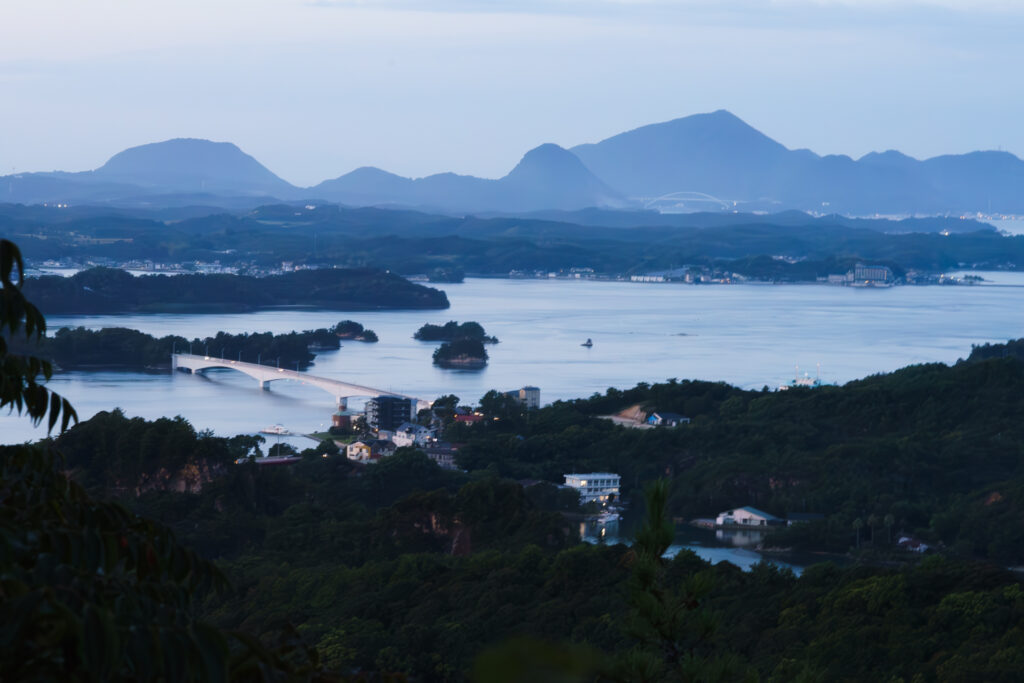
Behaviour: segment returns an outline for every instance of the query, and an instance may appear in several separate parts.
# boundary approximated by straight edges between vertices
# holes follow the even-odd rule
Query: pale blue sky
[[[319,0],[3,0],[0,19],[0,172],[94,168],[125,147],[177,136],[233,141],[290,182],[306,185],[370,164],[413,177],[446,170],[492,177],[504,175],[527,149],[547,141],[568,147],[655,122],[725,107],[786,146],[856,156],[893,147],[918,157],[1000,147],[1024,156],[1024,2],[989,0],[521,0]]]

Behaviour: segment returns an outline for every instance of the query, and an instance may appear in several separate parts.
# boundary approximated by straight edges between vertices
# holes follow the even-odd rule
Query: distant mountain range
[[[855,215],[890,214],[959,214],[979,211],[1024,214],[1024,161],[1004,151],[942,156],[920,161],[894,151],[869,154],[859,159],[788,149],[725,110],[646,126],[570,150],[548,143],[529,151],[507,175],[497,180],[443,173],[412,180],[368,166],[305,189],[289,184],[231,143],[182,138],[134,147],[118,153],[97,170],[78,173],[25,173],[0,177],[0,201],[27,203],[82,203],[145,207],[208,205],[231,207],[257,206],[270,200],[335,202],[353,206],[404,206],[450,213],[576,211],[592,207],[659,210],[664,212],[797,210]]]

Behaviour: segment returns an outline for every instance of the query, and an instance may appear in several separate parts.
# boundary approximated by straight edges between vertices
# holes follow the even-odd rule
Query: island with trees
[[[374,331],[366,328],[360,323],[350,320],[345,320],[340,322],[335,326],[334,331],[339,339],[357,341],[371,343],[375,343],[379,341],[378,337]]]
[[[432,341],[450,342],[462,339],[471,339],[480,341],[481,343],[494,344],[499,343],[496,337],[487,335],[482,325],[474,321],[469,321],[461,324],[455,321],[449,321],[443,325],[425,324],[414,334],[414,338],[421,341]]]
[[[481,369],[485,367],[489,358],[483,343],[477,339],[462,338],[442,343],[433,354],[433,363],[443,368],[458,369]]]
[[[433,342],[442,341],[441,346],[433,353],[433,363],[441,367],[453,369],[481,369],[486,366],[489,357],[484,345],[499,343],[496,337],[487,335],[482,325],[474,321],[459,323],[455,321],[449,321],[443,325],[425,324],[413,335],[416,340]]]
[[[361,337],[360,341],[376,341],[376,335],[353,321],[343,321],[335,327],[275,334],[269,332],[235,334],[220,332],[210,337],[189,339],[174,334],[158,338],[134,329],[116,327],[91,330],[83,327],[73,328],[63,327],[30,345],[18,339],[12,340],[12,349],[23,354],[30,352],[52,361],[60,370],[84,370],[107,369],[166,372],[171,370],[170,356],[172,352],[193,353],[246,362],[276,365],[287,368],[306,369],[313,363],[317,352],[340,349],[340,339]],[[360,331],[354,337],[346,337],[337,330],[351,330],[357,327]]]
[[[27,279],[24,290],[44,314],[97,314],[155,312],[217,313],[240,312],[279,307],[297,307],[344,310],[444,309],[450,304],[443,291],[413,283],[393,273],[372,269],[323,269],[298,271],[259,278],[250,276],[223,274],[191,274],[136,277],[123,270],[110,268],[91,268],[69,277],[47,276]]]

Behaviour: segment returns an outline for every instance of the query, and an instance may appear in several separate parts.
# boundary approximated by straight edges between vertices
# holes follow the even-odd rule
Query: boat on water
[[[589,337],[585,342],[581,344],[581,346],[589,348],[593,346],[593,342],[592,341]]]
[[[272,426],[266,427],[258,431],[263,434],[280,435],[289,435],[290,433],[286,428],[279,424],[277,424]]]
[[[796,373],[794,379],[787,384],[779,387],[780,391],[798,387],[811,388],[817,388],[827,385],[820,379],[820,364],[817,365],[817,376],[812,377],[806,372],[801,376],[799,372],[799,366],[796,367]]]

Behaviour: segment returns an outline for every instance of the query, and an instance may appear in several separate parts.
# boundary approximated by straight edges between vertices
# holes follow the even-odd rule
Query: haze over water
[[[350,313],[331,311],[272,311],[231,315],[149,315],[50,317],[49,326],[130,327],[155,335],[211,336],[217,332],[284,332],[330,326],[349,317],[378,332],[379,344],[345,342],[341,350],[319,354],[309,373],[429,399],[452,392],[472,404],[490,389],[510,390],[530,383],[540,387],[543,403],[672,378],[724,381],[746,388],[776,387],[794,378],[794,364],[813,375],[819,362],[823,381],[840,383],[919,362],[953,362],[969,354],[972,343],[997,342],[1024,336],[1024,275],[987,272],[994,285],[969,287],[902,287],[864,290],[816,285],[683,286],[615,282],[478,279],[445,286],[452,307],[444,311],[391,311]],[[198,429],[211,429],[221,435],[248,433],[277,422],[295,431],[310,432],[329,422],[334,400],[320,389],[277,381],[270,392],[259,391],[255,380],[234,371],[212,371],[206,376],[106,372],[57,374],[49,385],[72,400],[82,419],[121,405],[127,414],[150,418],[181,414]],[[480,372],[441,370],[430,363],[435,344],[413,341],[412,334],[425,322],[477,320],[502,343],[489,347],[490,365]],[[10,443],[44,436],[24,419],[0,416],[0,442]],[[593,349],[579,346],[591,337]]]

